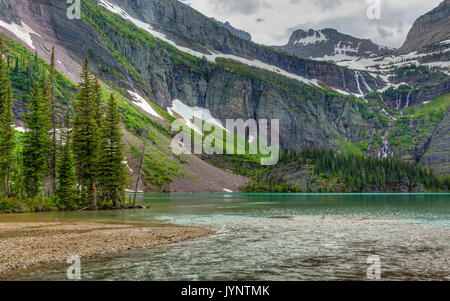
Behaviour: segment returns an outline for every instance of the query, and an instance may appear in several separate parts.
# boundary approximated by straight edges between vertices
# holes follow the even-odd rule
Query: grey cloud
[[[369,38],[378,44],[393,47],[400,47],[413,23],[417,18],[439,4],[442,0],[381,0],[381,20],[368,20],[367,11],[370,5],[366,0],[185,0],[195,8],[211,17],[223,20],[227,20],[234,25],[250,32],[256,42],[272,45],[279,45],[287,43],[292,31],[296,29],[312,29],[334,28],[341,32],[361,38]]]

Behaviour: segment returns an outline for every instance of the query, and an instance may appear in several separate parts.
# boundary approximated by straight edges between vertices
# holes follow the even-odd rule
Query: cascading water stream
[[[406,110],[409,106],[410,102],[410,97],[412,92],[410,91],[409,90],[406,101],[405,108]]]
[[[396,98],[396,110],[399,110],[401,106],[401,95],[397,95]]]
[[[364,96],[365,96],[361,88],[360,82],[359,81],[359,77],[360,75],[358,71],[355,71],[355,78],[357,86],[359,93],[364,100]],[[366,101],[367,103],[367,100]]]
[[[360,74],[359,76],[361,77],[362,81],[366,88],[369,92],[373,92],[373,90],[367,83],[363,75]]]

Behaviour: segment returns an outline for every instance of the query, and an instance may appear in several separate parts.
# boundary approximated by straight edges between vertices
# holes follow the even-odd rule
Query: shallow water
[[[379,256],[381,263],[381,278],[385,280],[450,280],[450,194],[360,194],[356,195],[316,194],[311,195],[259,194],[148,194],[141,197],[141,202],[152,205],[150,210],[50,213],[35,215],[10,216],[9,218],[29,220],[38,219],[52,220],[69,219],[97,219],[123,221],[149,221],[202,226],[217,231],[209,237],[171,246],[166,246],[126,253],[119,256],[82,262],[82,280],[363,280],[367,279],[368,256]],[[58,267],[38,269],[8,277],[8,279],[33,280],[65,280],[67,265]]]

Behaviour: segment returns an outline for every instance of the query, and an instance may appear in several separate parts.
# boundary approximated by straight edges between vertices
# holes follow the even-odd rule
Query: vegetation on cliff
[[[279,192],[400,192],[441,192],[450,190],[450,176],[438,176],[429,169],[397,159],[381,159],[371,158],[363,154],[352,152],[344,153],[335,151],[331,149],[305,148],[299,153],[293,151],[282,154],[280,162],[277,166],[261,169],[253,179],[253,182],[244,188],[247,192],[265,192],[273,190]],[[298,179],[288,179],[288,174],[283,174],[284,170],[303,169],[307,171],[304,177],[308,180],[300,185]]]

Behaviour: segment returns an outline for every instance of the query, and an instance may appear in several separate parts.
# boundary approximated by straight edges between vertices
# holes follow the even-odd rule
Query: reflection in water
[[[146,195],[142,201],[152,205],[150,210],[103,212],[50,213],[39,218],[91,218],[115,220],[162,221],[174,223],[200,225],[217,231],[210,237],[173,246],[167,246],[132,252],[111,258],[106,258],[82,263],[82,276],[84,280],[307,280],[366,280],[367,258],[374,254],[381,258],[381,279],[438,280],[449,280],[450,270],[450,199],[448,194],[436,195],[256,195],[234,194],[229,195],[209,194],[183,195]],[[18,279],[37,279],[64,280],[66,267],[36,270],[13,276]]]

